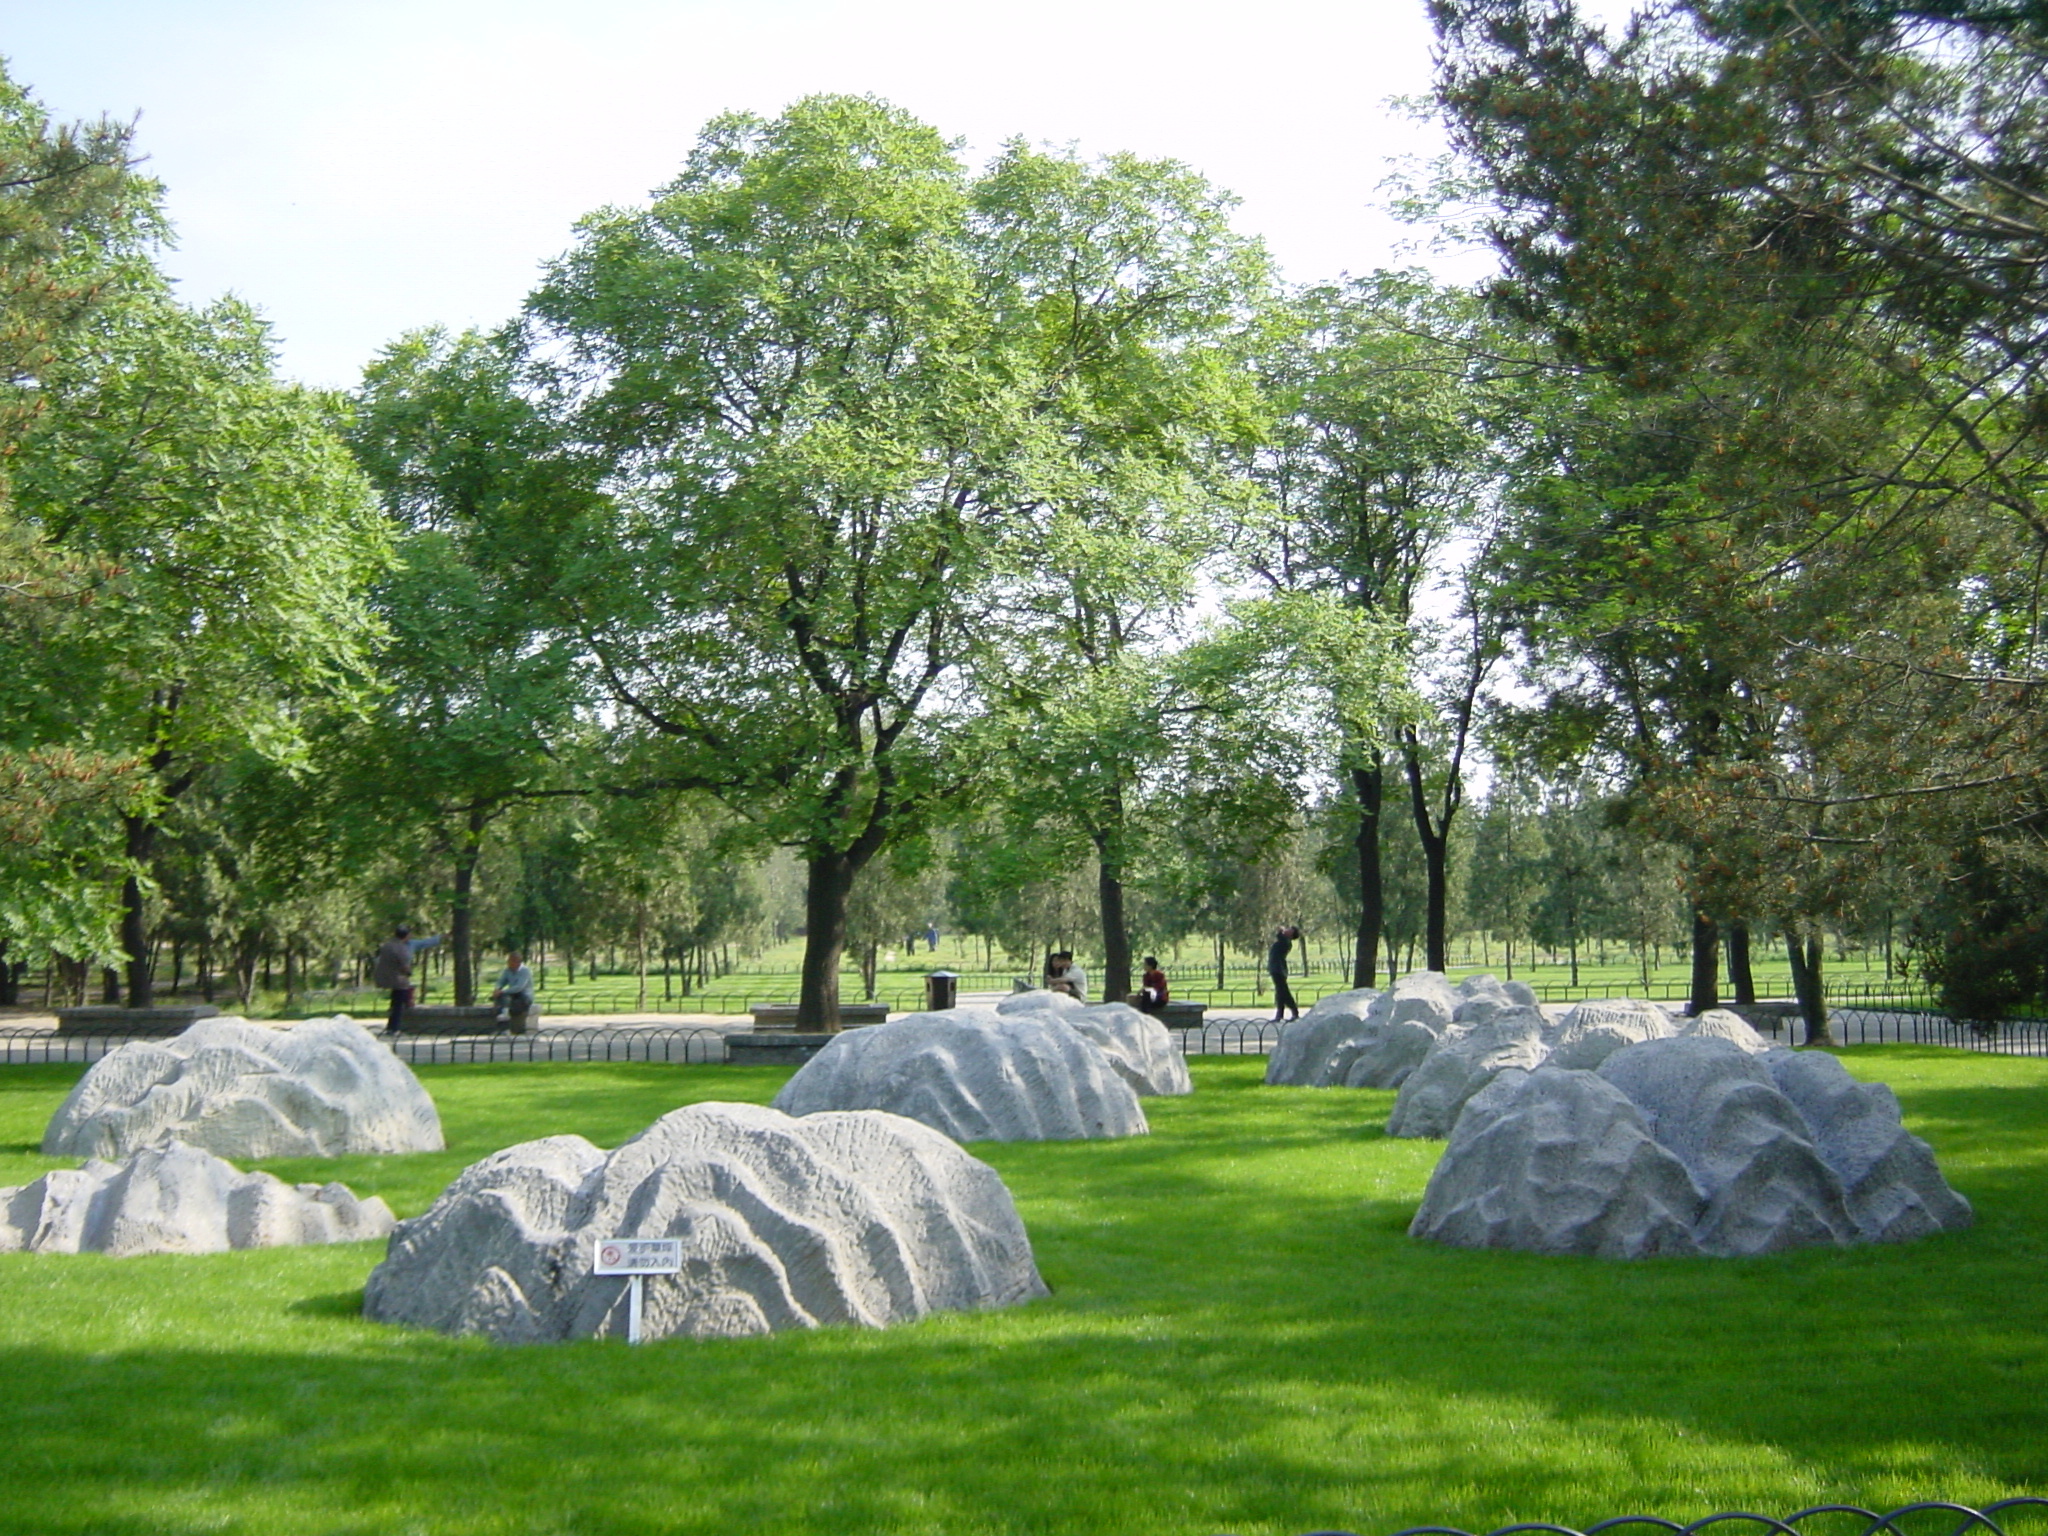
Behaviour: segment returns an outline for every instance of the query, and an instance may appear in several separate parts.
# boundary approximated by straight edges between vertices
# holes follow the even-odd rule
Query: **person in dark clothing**
[[[1161,1013],[1170,999],[1167,979],[1156,956],[1144,956],[1140,990],[1129,999],[1133,1005],[1144,1012],[1155,1015]]]
[[[1283,926],[1277,929],[1267,957],[1267,970],[1274,986],[1276,1011],[1273,1022],[1300,1017],[1300,1010],[1288,983],[1288,961],[1294,941],[1300,937],[1301,931],[1298,926]]]
[[[380,947],[373,963],[372,985],[389,991],[391,1000],[384,1033],[389,1036],[399,1035],[414,995],[412,974],[415,957],[421,951],[439,944],[439,935],[417,940],[411,939],[408,925],[401,924],[394,927],[393,936]]]

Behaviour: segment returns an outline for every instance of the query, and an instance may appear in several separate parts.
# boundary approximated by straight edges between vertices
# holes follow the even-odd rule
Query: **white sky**
[[[515,313],[542,262],[568,247],[573,220],[604,204],[637,202],[674,173],[707,117],[737,107],[769,114],[812,91],[867,92],[895,101],[984,156],[1008,136],[1181,159],[1242,198],[1239,227],[1265,237],[1291,278],[1305,281],[1421,259],[1399,247],[1417,237],[1375,210],[1391,161],[1437,151],[1435,134],[1388,108],[1387,99],[1428,90],[1431,37],[1421,0],[1286,0],[1210,9],[1178,0],[581,0],[0,0],[0,46],[13,74],[61,118],[140,115],[140,146],[167,192],[180,243],[166,263],[195,303],[232,289],[276,323],[285,372],[312,383],[348,386],[379,347],[418,324],[493,325]],[[1439,269],[1462,278],[1480,269],[1471,258]]]

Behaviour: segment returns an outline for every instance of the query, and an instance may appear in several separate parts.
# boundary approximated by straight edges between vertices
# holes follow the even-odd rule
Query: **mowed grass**
[[[0,1256],[0,1532],[784,1533],[1388,1532],[1435,1521],[1481,1530],[1512,1520],[1588,1521],[1637,1510],[1690,1519],[1713,1511],[2048,1493],[2048,1063],[1898,1047],[1850,1053],[1852,1071],[1890,1082],[1979,1215],[1974,1230],[1907,1246],[1790,1253],[1762,1260],[1613,1263],[1431,1248],[1404,1234],[1440,1147],[1382,1136],[1390,1093],[1264,1088],[1259,1060],[1199,1060],[1191,1099],[1147,1102],[1151,1137],[1104,1143],[976,1146],[1015,1192],[1053,1296],[1005,1313],[946,1316],[886,1333],[839,1329],[737,1341],[504,1348],[374,1325],[359,1317],[362,1284],[382,1245],[158,1258]],[[513,1140],[573,1130],[609,1146],[685,1101],[769,1098],[786,1072],[712,1067],[500,1066],[423,1069],[451,1139],[448,1154],[272,1164],[285,1177],[338,1177],[415,1214],[463,1164]],[[0,1072],[0,1185],[55,1165],[32,1150],[77,1068]]]

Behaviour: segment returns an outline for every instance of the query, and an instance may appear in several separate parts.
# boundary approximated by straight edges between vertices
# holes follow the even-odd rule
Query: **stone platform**
[[[218,1016],[221,1010],[211,1004],[198,1004],[140,1008],[118,1005],[92,1005],[57,1010],[57,1033],[61,1035],[100,1035],[177,1036],[201,1019]]]
[[[458,1035],[531,1032],[539,1027],[543,1016],[538,1008],[529,1011],[523,1019],[501,1022],[498,1018],[499,1010],[493,1005],[418,1005],[407,1011],[403,1027],[403,1033],[423,1035]]]

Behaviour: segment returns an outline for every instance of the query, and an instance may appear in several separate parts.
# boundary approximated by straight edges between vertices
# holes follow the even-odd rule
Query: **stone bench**
[[[1205,1016],[1209,1005],[1197,1002],[1169,1000],[1155,1016],[1167,1027],[1178,1029],[1203,1027]]]
[[[794,1004],[764,1004],[749,1006],[756,1032],[787,1033],[793,1030],[797,1022],[798,1006]],[[865,1027],[886,1022],[890,1010],[884,1003],[842,1003],[839,1008],[841,1028]]]
[[[92,1005],[57,1010],[59,1035],[106,1035],[177,1036],[200,1019],[219,1016],[220,1009],[208,1004],[134,1008],[117,1005]]]
[[[513,1033],[531,1032],[538,1027],[542,1012],[537,1006],[528,1012],[522,1020],[498,1021],[499,1010],[494,1004],[476,1005],[416,1005],[407,1011],[402,1028],[405,1034],[436,1035],[459,1035],[502,1032]]]

